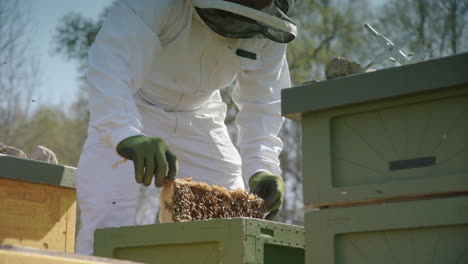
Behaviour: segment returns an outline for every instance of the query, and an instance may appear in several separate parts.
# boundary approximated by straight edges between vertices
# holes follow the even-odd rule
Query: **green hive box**
[[[466,192],[468,188],[468,52],[459,55],[320,82],[283,90],[282,97],[282,107],[283,115],[302,120],[302,134],[304,198],[304,204],[318,207],[338,203],[345,203],[405,196],[416,196],[435,193],[456,192]]]
[[[201,264],[220,263],[229,264],[252,263],[259,264],[288,263],[292,264],[304,263],[304,228],[268,221],[245,218],[234,218],[232,219],[222,219],[138,226],[99,229],[95,231],[94,254],[97,256],[150,263],[193,264]]]
[[[376,263],[383,264],[417,264],[438,263],[451,264],[468,263],[468,196],[460,197],[397,203],[329,209],[307,212],[305,217],[306,229],[306,263],[335,264]]]

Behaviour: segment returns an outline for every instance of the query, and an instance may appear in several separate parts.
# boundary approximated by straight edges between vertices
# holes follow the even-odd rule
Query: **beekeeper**
[[[87,77],[89,92],[90,126],[78,167],[76,185],[79,206],[81,210],[81,224],[76,243],[76,252],[80,254],[93,254],[93,232],[98,228],[154,223],[158,207],[157,192],[166,179],[191,177],[195,180],[219,185],[231,189],[244,188],[244,180],[251,189],[265,200],[270,212],[267,218],[272,219],[279,211],[284,197],[285,185],[281,176],[278,157],[282,148],[282,143],[278,136],[283,120],[280,114],[280,89],[291,86],[285,53],[286,44],[295,38],[296,26],[286,15],[295,0],[120,0],[112,7],[90,50]],[[232,97],[239,110],[236,120],[240,153],[233,146],[224,123],[227,107],[221,99],[219,90],[231,84],[237,80]]]

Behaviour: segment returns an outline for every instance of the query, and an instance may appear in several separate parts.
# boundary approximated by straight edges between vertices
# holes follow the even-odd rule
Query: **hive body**
[[[24,246],[69,253],[74,253],[76,214],[76,193],[74,187],[74,168],[8,156],[0,155],[0,244]]]
[[[49,251],[6,245],[0,245],[0,263],[15,264],[138,264],[137,262],[123,261],[112,259],[80,255],[53,251]]]
[[[468,190],[468,114],[468,53],[450,57],[336,79],[284,90],[282,94],[282,113],[289,117],[300,117],[303,131],[302,136],[304,199],[305,204],[317,207],[334,204],[404,196],[410,196]]]
[[[95,231],[94,254],[98,256],[150,263],[196,264],[240,264],[244,263],[259,264],[274,264],[278,263],[299,264],[304,264],[304,229],[301,227],[250,218],[234,218],[230,219],[216,219],[196,221],[125,227],[99,229]]]
[[[306,246],[306,263],[340,264],[351,263],[468,263],[468,97],[468,52],[444,58],[340,78],[283,90],[282,97],[282,114],[292,118],[300,118],[302,125],[303,178],[304,204],[310,208],[321,208],[305,212]]]
[[[449,264],[468,263],[468,196],[461,197],[393,203],[321,210],[317,212],[308,212],[305,217],[307,249],[306,253],[307,263],[341,264],[374,263],[395,263],[408,264],[445,263]]]

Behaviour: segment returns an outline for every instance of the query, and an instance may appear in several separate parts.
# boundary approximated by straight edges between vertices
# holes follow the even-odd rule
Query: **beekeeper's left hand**
[[[282,177],[278,175],[271,174],[266,172],[258,172],[252,176],[249,180],[249,186],[251,192],[257,195],[265,201],[265,205],[268,212],[271,212],[264,219],[271,220],[277,216],[281,208],[284,198],[286,186],[284,181]]]

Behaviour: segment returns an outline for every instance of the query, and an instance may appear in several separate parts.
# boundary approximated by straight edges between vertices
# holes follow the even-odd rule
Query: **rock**
[[[54,152],[51,150],[43,146],[40,145],[36,147],[36,148],[31,155],[31,157],[29,158],[36,160],[54,164],[58,164],[58,161]]]
[[[325,73],[327,80],[330,79],[347,76],[350,75],[364,72],[364,71],[360,64],[354,61],[345,58],[339,57],[335,57],[337,58],[333,58],[326,66],[325,69]]]
[[[15,148],[11,146],[5,145],[7,144],[0,143],[0,154],[2,154],[17,157],[26,159],[27,157],[27,156],[22,150]]]

